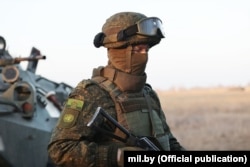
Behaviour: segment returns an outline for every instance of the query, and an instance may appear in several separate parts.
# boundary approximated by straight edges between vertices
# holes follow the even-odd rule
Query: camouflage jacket
[[[117,166],[117,151],[119,147],[125,147],[125,144],[116,141],[106,137],[106,136],[93,130],[86,126],[91,119],[96,110],[97,107],[101,107],[116,120],[117,116],[114,102],[110,96],[110,94],[95,83],[90,80],[82,80],[69,96],[67,102],[65,102],[63,111],[51,137],[51,140],[48,146],[48,150],[50,157],[56,165],[67,167],[103,167],[113,167]],[[170,146],[169,150],[183,150],[182,146],[178,143],[176,139],[172,134],[166,122],[164,114],[162,114],[161,119],[165,127],[165,131],[169,134],[169,140]],[[114,127],[113,131],[115,131]]]

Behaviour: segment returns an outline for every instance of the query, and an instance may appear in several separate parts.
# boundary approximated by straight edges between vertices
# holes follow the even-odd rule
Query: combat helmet
[[[151,47],[159,43],[164,36],[164,32],[162,27],[162,23],[160,19],[156,17],[148,17],[143,14],[134,12],[121,12],[111,16],[111,17],[107,19],[102,28],[102,32],[97,34],[94,39],[94,44],[98,49],[101,45],[107,48],[123,48],[129,45],[138,44],[147,44]]]

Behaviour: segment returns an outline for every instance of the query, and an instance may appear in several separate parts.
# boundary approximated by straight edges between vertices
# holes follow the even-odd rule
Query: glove
[[[98,145],[96,143],[92,142],[88,144],[87,147],[86,154],[85,163],[89,165],[86,166],[95,166],[96,164],[95,158],[96,158],[97,151]]]
[[[123,148],[118,148],[117,155],[117,163],[119,167],[124,167],[124,151],[145,151],[145,150],[139,147],[121,147]]]

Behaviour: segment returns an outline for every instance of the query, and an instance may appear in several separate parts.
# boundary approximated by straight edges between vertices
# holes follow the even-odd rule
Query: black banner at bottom
[[[151,166],[176,166],[180,167],[195,166],[199,167],[200,166],[214,166],[212,167],[220,166],[241,167],[245,167],[250,166],[249,160],[250,156],[250,151],[170,151],[172,152],[166,151],[125,151],[124,156],[124,167],[131,166],[144,166],[142,167]]]

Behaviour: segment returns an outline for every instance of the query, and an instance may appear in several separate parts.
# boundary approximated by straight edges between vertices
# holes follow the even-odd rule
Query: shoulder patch
[[[67,108],[79,111],[81,111],[84,105],[84,100],[80,100],[71,98],[68,98],[65,106]]]
[[[76,110],[66,109],[65,109],[60,118],[60,120],[58,126],[62,128],[71,128],[75,123],[78,117],[79,113],[80,112]]]

